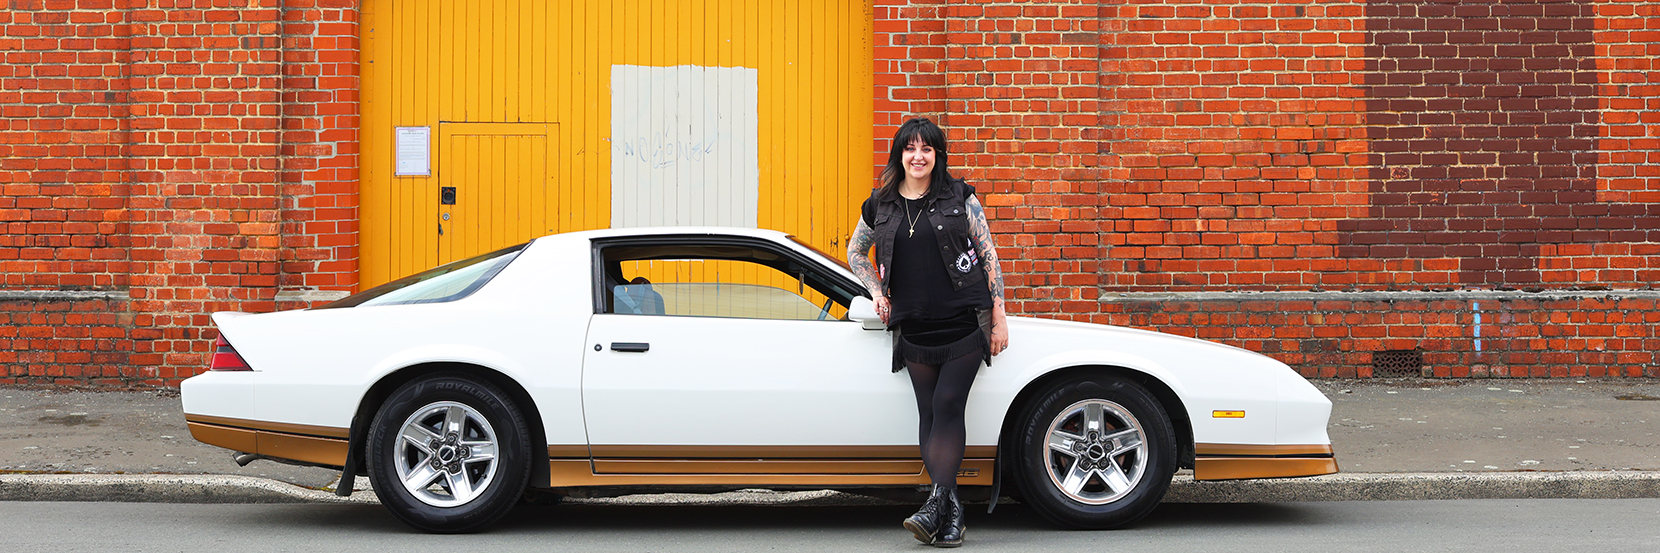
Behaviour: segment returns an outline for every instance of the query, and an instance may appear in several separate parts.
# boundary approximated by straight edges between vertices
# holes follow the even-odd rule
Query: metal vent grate
[[[1373,377],[1412,377],[1421,376],[1424,363],[1422,353],[1416,350],[1388,350],[1373,353]]]

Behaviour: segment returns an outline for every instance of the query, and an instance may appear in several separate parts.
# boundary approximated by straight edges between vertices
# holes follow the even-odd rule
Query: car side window
[[[613,247],[604,249],[606,312],[615,314],[742,318],[785,320],[842,320],[846,314],[846,300],[837,301],[813,287],[822,277],[814,276],[800,264],[764,250],[749,248],[696,246],[682,248],[660,247]]]

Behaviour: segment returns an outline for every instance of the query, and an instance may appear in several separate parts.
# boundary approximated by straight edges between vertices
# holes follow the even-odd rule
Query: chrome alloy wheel
[[[484,415],[468,405],[451,401],[439,401],[418,409],[402,423],[395,448],[397,477],[411,494],[422,503],[436,507],[454,507],[468,503],[486,491],[496,476],[498,443],[496,434]]]
[[[1070,499],[1089,505],[1101,505],[1113,502],[1134,490],[1147,471],[1148,451],[1141,423],[1124,407],[1112,401],[1090,399],[1075,403],[1060,412],[1052,421],[1047,432],[1047,459],[1045,465],[1052,483]]]

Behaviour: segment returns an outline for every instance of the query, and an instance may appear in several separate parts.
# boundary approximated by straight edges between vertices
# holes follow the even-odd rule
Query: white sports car
[[[777,231],[719,228],[604,229],[549,236],[400,279],[316,309],[255,315],[222,311],[212,316],[221,333],[209,371],[182,383],[183,409],[195,439],[236,451],[239,463],[262,459],[341,468],[347,480],[366,471],[381,502],[400,520],[419,529],[443,533],[476,530],[494,521],[531,493],[597,495],[648,490],[847,489],[880,495],[929,484],[916,446],[917,416],[907,375],[891,372],[891,338],[847,266]],[[968,402],[968,446],[959,479],[966,497],[1016,496],[1062,527],[1109,528],[1135,521],[1157,506],[1179,466],[1203,480],[1312,476],[1338,471],[1326,430],[1331,402],[1287,365],[1250,351],[1185,337],[1099,325],[1010,316],[1010,347],[981,370]]]

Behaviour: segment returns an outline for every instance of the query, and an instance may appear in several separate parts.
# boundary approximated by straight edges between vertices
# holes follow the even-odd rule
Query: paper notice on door
[[[395,177],[431,177],[430,158],[431,126],[415,126],[413,127],[395,127]]]

